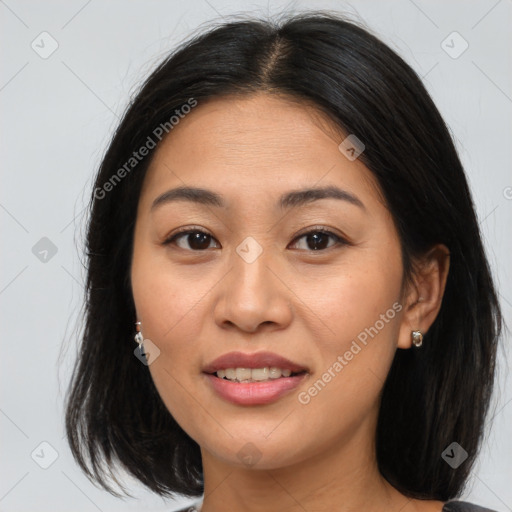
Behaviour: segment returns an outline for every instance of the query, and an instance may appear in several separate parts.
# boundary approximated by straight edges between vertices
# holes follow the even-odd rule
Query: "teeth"
[[[281,369],[277,367],[270,367],[269,370],[269,377],[272,379],[280,378],[282,373]]]
[[[269,380],[269,368],[265,367],[265,368],[258,369],[254,369],[250,371],[251,375],[249,378],[251,378],[254,380],[258,381],[262,381]]]
[[[236,376],[236,379],[239,381],[249,380],[253,377],[251,376],[252,372],[251,369],[241,368],[236,368],[235,372]]]
[[[237,382],[245,382],[266,381],[283,377],[288,377],[293,373],[288,369],[283,369],[276,367],[266,367],[257,369],[243,368],[230,368],[222,370],[218,370],[216,374],[219,378]]]

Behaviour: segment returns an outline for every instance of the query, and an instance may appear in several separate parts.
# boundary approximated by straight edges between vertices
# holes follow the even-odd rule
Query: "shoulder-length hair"
[[[130,270],[137,205],[144,176],[155,150],[144,158],[134,158],[134,151],[159,141],[163,129],[172,136],[173,118],[186,111],[184,106],[227,95],[242,95],[257,92],[285,95],[316,106],[347,134],[355,134],[366,146],[360,158],[376,178],[399,233],[406,277],[412,274],[414,257],[423,254],[436,243],[446,244],[451,254],[450,269],[440,312],[426,336],[421,350],[398,350],[383,389],[376,438],[378,466],[383,476],[402,493],[411,497],[446,501],[460,495],[480,446],[493,387],[497,342],[502,324],[500,310],[465,174],[445,123],[416,73],[392,50],[362,27],[329,13],[310,13],[286,17],[278,22],[254,19],[223,23],[191,39],[162,61],[141,87],[125,113],[100,165],[91,199],[86,243],[87,271],[85,318],[80,350],[66,404],[66,429],[72,453],[88,477],[116,495],[110,479],[118,482],[114,469],[122,467],[157,494],[197,497],[204,491],[200,447],[176,423],[158,394],[148,370],[133,356],[135,311],[130,281]],[[455,440],[468,452],[468,459],[455,470],[442,459],[442,451]]]

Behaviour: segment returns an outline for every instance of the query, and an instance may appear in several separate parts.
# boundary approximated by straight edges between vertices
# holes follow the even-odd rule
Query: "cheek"
[[[166,406],[174,416],[181,417],[186,411],[186,394],[182,391],[188,387],[187,380],[192,378],[192,374],[200,371],[197,355],[201,327],[205,319],[201,299],[213,285],[191,274],[191,270],[172,268],[159,251],[146,247],[138,246],[134,253],[132,269],[132,290],[138,317],[141,321],[144,338],[148,339],[158,347],[159,355],[148,367],[156,387]],[[191,365],[195,363],[197,368]]]
[[[144,337],[148,339],[158,347],[159,355],[148,367],[156,388],[166,407],[174,418],[185,428],[189,430],[191,426],[186,424],[193,398],[190,393],[200,370],[198,360],[200,333],[206,311],[202,310],[201,298],[207,291],[209,287],[203,287],[200,282],[189,282],[183,279],[167,275],[154,267],[138,287],[136,281],[133,286],[137,310],[142,320]]]
[[[317,324],[326,326],[325,334],[316,338],[316,348],[319,362],[316,373],[304,396],[304,402],[316,403],[309,410],[327,403],[332,407],[363,414],[374,404],[384,383],[396,350],[402,309],[401,300],[402,267],[400,252],[386,252],[386,259],[377,251],[367,252],[346,260],[339,268],[316,280],[317,284],[308,287],[305,279],[301,280],[303,288],[297,294],[309,292],[310,306],[317,312],[320,320]]]
[[[165,249],[161,247],[157,247],[142,235],[136,241],[131,272],[132,288],[137,314],[143,325],[145,336],[152,339],[156,343],[166,343],[167,338],[171,338],[183,322],[189,322],[189,318],[194,315],[194,308],[212,285],[200,275],[199,268],[194,266],[184,266],[171,265]]]
[[[198,266],[171,266],[164,252],[145,247],[138,247],[134,254],[132,269],[132,288],[137,314],[142,323],[144,338],[152,341],[159,349],[159,355],[148,367],[156,387],[167,408],[179,423],[190,416],[190,407],[193,400],[189,390],[193,389],[200,371],[201,340],[204,326],[212,322],[211,304],[207,301],[218,278]]]
[[[324,349],[341,350],[361,333],[363,339],[365,331],[377,323],[377,328],[387,335],[398,332],[397,307],[393,308],[394,304],[400,301],[402,273],[401,268],[401,260],[399,255],[391,255],[385,260],[378,256],[362,253],[356,257],[345,260],[337,267],[330,268],[327,275],[317,275],[295,279],[294,291],[317,315],[320,325],[324,325],[329,335],[324,338]],[[386,317],[381,321],[381,314]],[[383,329],[382,321],[386,324]]]
[[[170,272],[168,268],[148,264],[145,269],[141,267],[140,271],[134,272],[133,291],[137,312],[143,324],[144,337],[151,339],[161,350],[172,354],[174,362],[186,357],[188,350],[192,350],[199,334],[206,312],[202,310],[202,298],[207,295],[213,284],[207,280],[196,277],[184,275],[185,273]]]
[[[297,397],[302,418],[307,418],[301,426],[302,436],[315,436],[320,430],[325,439],[335,442],[341,431],[348,435],[357,430],[362,423],[374,421],[378,410],[379,397],[395,353],[402,308],[400,301],[401,277],[400,264],[376,267],[368,261],[361,258],[358,263],[351,265],[350,272],[345,265],[345,272],[322,282],[322,286],[316,287],[314,308],[329,329],[316,339],[316,348],[319,363],[314,374]]]

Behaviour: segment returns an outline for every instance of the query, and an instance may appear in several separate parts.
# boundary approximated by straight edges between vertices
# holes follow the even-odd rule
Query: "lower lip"
[[[274,402],[298,386],[307,375],[306,373],[290,377],[283,377],[262,382],[242,383],[238,383],[219,378],[211,374],[205,374],[214,390],[219,395],[226,400],[237,405],[262,405]]]

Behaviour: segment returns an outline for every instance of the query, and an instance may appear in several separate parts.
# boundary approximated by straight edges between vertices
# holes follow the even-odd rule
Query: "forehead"
[[[250,192],[252,197],[263,199],[272,194],[292,188],[323,186],[330,184],[359,189],[360,193],[378,194],[375,180],[369,170],[358,160],[351,161],[337,148],[346,136],[340,127],[309,103],[287,97],[259,93],[248,96],[232,96],[214,99],[199,104],[176,125],[158,147],[147,173],[144,185],[143,195],[154,195],[171,186],[198,185],[216,190],[228,196],[239,197],[242,191]]]

